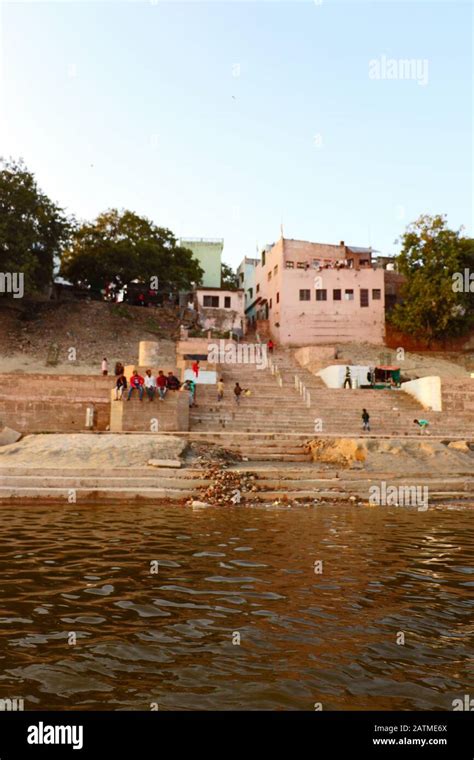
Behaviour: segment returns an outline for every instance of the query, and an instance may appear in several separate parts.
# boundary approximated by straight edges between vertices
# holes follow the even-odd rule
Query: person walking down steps
[[[363,430],[364,431],[370,432],[370,416],[366,409],[364,408],[362,412],[362,416]]]
[[[234,388],[234,392],[235,400],[237,405],[240,405],[240,398],[243,391],[243,390],[238,382],[237,381]]]
[[[350,368],[351,367],[347,366],[346,365],[345,378],[343,386],[344,390],[347,387],[352,388],[352,380]]]

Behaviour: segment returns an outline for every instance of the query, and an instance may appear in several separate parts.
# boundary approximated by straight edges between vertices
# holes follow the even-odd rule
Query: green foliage
[[[32,294],[44,291],[52,281],[55,259],[60,257],[62,249],[69,237],[72,224],[61,209],[39,190],[34,175],[28,171],[22,161],[8,161],[0,158],[0,271],[5,272],[14,272],[23,273],[25,293]]]
[[[402,302],[396,305],[390,315],[390,321],[398,329],[408,334],[431,339],[448,337],[462,334],[470,328],[473,314],[471,293],[457,292],[453,286],[453,275],[462,271],[466,261],[473,256],[472,241],[461,237],[460,232],[448,229],[445,217],[440,215],[433,216],[423,215],[408,227],[402,238],[402,249],[397,259],[399,272],[405,276],[406,281],[402,289]]]
[[[238,281],[237,276],[234,272],[231,267],[224,263],[221,263],[221,288],[224,288],[228,290],[238,290]]]
[[[75,284],[100,289],[111,285],[116,291],[133,281],[151,284],[157,280],[159,289],[174,292],[190,288],[192,284],[201,282],[203,271],[189,249],[177,245],[176,239],[170,230],[156,225],[146,218],[127,210],[121,211],[111,209],[99,215],[94,222],[82,224],[74,233],[71,246],[64,254],[60,274]]]

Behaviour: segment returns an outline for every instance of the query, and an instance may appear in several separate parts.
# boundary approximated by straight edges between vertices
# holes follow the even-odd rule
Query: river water
[[[392,709],[452,709],[452,700],[473,691],[474,512],[466,508],[419,510],[338,506],[193,508],[170,506],[68,506],[2,507],[0,533],[0,698],[24,698],[25,709],[168,710],[260,709],[313,710],[316,704],[325,710]]]

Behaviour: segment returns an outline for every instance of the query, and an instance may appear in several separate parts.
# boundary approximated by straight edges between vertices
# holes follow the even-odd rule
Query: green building
[[[180,238],[180,244],[192,251],[194,256],[198,261],[204,272],[201,287],[221,288],[221,260],[224,243],[224,239],[204,238]]]

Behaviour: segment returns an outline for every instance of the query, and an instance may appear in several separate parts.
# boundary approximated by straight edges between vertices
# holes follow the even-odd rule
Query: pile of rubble
[[[219,465],[211,465],[203,473],[205,478],[211,480],[211,483],[203,489],[200,495],[201,501],[191,500],[187,502],[193,506],[205,506],[212,505],[227,506],[238,504],[244,499],[247,501],[255,495],[258,490],[256,483],[256,476],[251,473],[233,471]]]
[[[217,445],[209,443],[200,443],[193,441],[189,443],[186,454],[187,461],[192,462],[193,466],[203,467],[207,467],[212,463],[230,463],[242,461],[242,456],[238,453]]]

